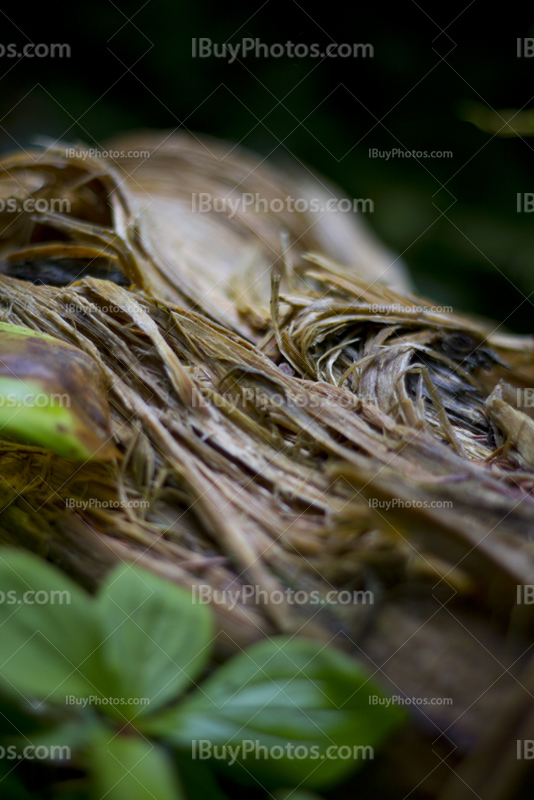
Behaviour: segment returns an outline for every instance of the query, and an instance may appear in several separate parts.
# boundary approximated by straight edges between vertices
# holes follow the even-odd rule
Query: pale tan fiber
[[[222,655],[276,630],[332,640],[372,668],[388,690],[414,696],[453,697],[454,705],[425,707],[420,726],[435,736],[458,719],[449,736],[462,754],[476,746],[516,683],[499,665],[514,663],[529,644],[529,616],[513,610],[517,584],[534,584],[533,420],[494,389],[502,377],[513,387],[529,387],[534,379],[534,339],[495,332],[496,325],[437,309],[429,302],[378,281],[385,252],[366,243],[358,254],[359,228],[344,234],[343,252],[354,242],[354,262],[337,263],[327,245],[329,235],[305,228],[311,220],[276,217],[243,222],[188,213],[187,200],[193,191],[237,192],[239,181],[253,181],[277,197],[282,191],[277,173],[235,153],[227,160],[215,144],[206,155],[197,143],[180,137],[158,145],[164,135],[139,135],[125,139],[119,149],[153,151],[146,161],[122,159],[118,165],[92,159],[68,159],[59,150],[5,158],[0,181],[16,182],[41,197],[69,197],[71,214],[52,212],[0,219],[1,253],[9,273],[0,276],[1,320],[50,334],[80,348],[99,365],[106,379],[114,441],[122,457],[110,464],[75,465],[36,448],[0,442],[0,539],[46,554],[87,586],[94,586],[116,559],[136,561],[185,586],[203,583],[222,591],[253,583],[265,592],[261,604],[214,605]],[[85,278],[62,287],[29,283],[14,277],[30,260],[84,259]],[[269,602],[269,594],[289,589],[325,594],[332,590],[373,590],[373,605]],[[94,257],[121,271],[129,286],[93,277],[86,262]],[[520,675],[521,660],[510,671]]]

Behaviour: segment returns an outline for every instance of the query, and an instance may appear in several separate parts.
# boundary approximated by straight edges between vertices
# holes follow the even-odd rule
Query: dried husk
[[[491,323],[433,309],[430,303],[380,282],[379,258],[358,258],[359,229],[353,229],[354,262],[336,263],[326,235],[311,242],[316,252],[307,256],[306,221],[263,219],[245,242],[238,223],[207,217],[188,227],[181,216],[193,191],[237,189],[249,166],[246,159],[228,168],[182,137],[167,144],[141,135],[126,140],[122,149],[154,149],[154,160],[113,163],[68,157],[58,149],[4,158],[3,181],[15,180],[33,196],[71,198],[71,214],[47,212],[0,220],[4,274],[0,278],[1,320],[55,337],[82,350],[100,368],[107,384],[113,439],[123,458],[110,463],[74,464],[45,450],[0,441],[0,540],[29,548],[52,559],[91,588],[117,559],[139,563],[187,587],[203,582],[221,591],[253,583],[268,592],[372,589],[377,601],[371,606],[310,606],[281,603],[215,605],[221,656],[277,630],[318,637],[343,647],[371,668],[391,692],[423,697],[453,697],[453,706],[429,706],[416,712],[411,736],[424,766],[433,749],[455,767],[460,758],[482,746],[489,719],[496,722],[521,677],[533,626],[527,607],[513,609],[517,584],[534,584],[534,557],[530,537],[534,522],[534,472],[521,427],[506,421],[515,409],[492,392],[503,377],[510,386],[530,386],[534,377],[534,338],[497,334]],[[33,284],[16,278],[17,270],[45,259],[60,269],[63,259],[78,261],[83,278],[62,287]],[[128,286],[90,276],[93,259],[121,274]],[[395,771],[397,786],[413,788],[419,764],[405,763]],[[270,249],[288,229],[293,250],[270,257],[260,242],[267,237]],[[285,191],[276,173],[255,170],[255,178],[274,194]],[[435,796],[450,774],[445,768],[417,790]],[[406,286],[401,272],[396,273],[397,286]],[[142,193],[155,202],[140,206]],[[473,786],[484,777],[474,769]]]

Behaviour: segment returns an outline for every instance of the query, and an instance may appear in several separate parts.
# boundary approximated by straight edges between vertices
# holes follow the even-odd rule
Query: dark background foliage
[[[380,3],[307,5],[295,1],[229,5],[211,0],[151,0],[125,4],[99,0],[93,3],[47,4],[38,8],[22,3],[3,10],[1,42],[23,44],[28,41],[71,44],[70,59],[0,58],[0,145],[3,151],[30,144],[37,134],[73,142],[82,140],[100,150],[115,132],[142,127],[179,128],[225,137],[279,160],[288,152],[341,184],[351,196],[373,199],[375,211],[367,219],[381,238],[405,258],[420,291],[438,300],[494,318],[516,331],[533,332],[531,295],[534,290],[534,214],[517,213],[517,194],[534,190],[532,162],[534,138],[495,138],[464,119],[473,102],[496,110],[534,108],[534,58],[517,58],[517,38],[534,36],[533,13],[503,6],[494,12],[479,0],[455,6],[404,0],[395,6]],[[191,59],[192,37],[236,44],[247,36],[271,43],[372,43],[374,58],[244,58],[232,64],[219,58]],[[390,150],[397,147],[409,150],[452,150],[451,159],[370,159],[368,149]]]

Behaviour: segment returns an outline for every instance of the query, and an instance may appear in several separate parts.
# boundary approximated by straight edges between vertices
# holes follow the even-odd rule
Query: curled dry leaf
[[[0,322],[0,436],[22,443],[45,448],[64,458],[80,461],[95,459],[107,460],[118,454],[111,437],[108,404],[103,375],[97,363],[79,349],[48,335],[15,325]]]
[[[529,467],[534,467],[534,420],[528,411],[532,412],[532,409],[522,409],[517,406],[518,391],[504,381],[500,381],[486,400],[485,407],[489,416],[504,436],[503,451],[512,446],[516,449]]]

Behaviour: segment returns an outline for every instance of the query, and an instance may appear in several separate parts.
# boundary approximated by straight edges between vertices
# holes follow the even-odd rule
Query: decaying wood
[[[14,155],[3,160],[0,183],[4,195],[69,199],[70,212],[3,214],[0,223],[0,320],[53,335],[79,348],[99,364],[106,379],[114,441],[122,455],[112,463],[73,464],[34,447],[0,441],[0,541],[19,544],[51,559],[92,589],[116,560],[136,561],[185,586],[207,584],[223,593],[250,583],[264,590],[263,604],[215,604],[221,656],[278,630],[335,642],[363,661],[391,693],[424,698],[452,697],[453,705],[423,705],[414,710],[411,735],[436,744],[436,768],[449,752],[451,765],[478,748],[488,724],[513,700],[533,633],[528,607],[515,608],[516,585],[534,584],[532,418],[512,402],[516,387],[528,387],[534,379],[534,338],[497,334],[489,323],[446,312],[411,294],[400,268],[388,271],[389,285],[379,279],[391,260],[358,226],[310,229],[313,219],[270,216],[235,220],[189,212],[192,192],[262,191],[271,198],[289,191],[280,176],[242,155],[226,159],[217,144],[141,135],[126,140],[123,149],[148,149],[154,154],[145,161],[69,159],[60,149]],[[373,605],[301,605],[266,600],[270,593],[289,589],[327,594],[331,589],[373,591]]]

